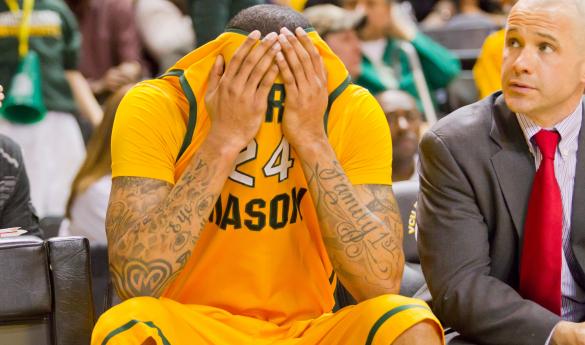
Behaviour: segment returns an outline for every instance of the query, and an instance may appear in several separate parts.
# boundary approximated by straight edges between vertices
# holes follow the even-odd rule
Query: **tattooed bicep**
[[[172,188],[171,184],[165,181],[155,179],[138,177],[115,177],[112,182],[112,186],[106,221],[106,230],[110,239],[115,238],[115,235],[128,230],[137,224],[138,221],[147,213],[156,207],[160,205],[170,192]]]

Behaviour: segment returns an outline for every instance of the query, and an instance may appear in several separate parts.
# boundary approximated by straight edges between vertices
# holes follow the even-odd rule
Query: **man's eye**
[[[518,40],[514,38],[511,38],[507,40],[507,46],[510,47],[517,48],[521,45],[520,44]]]
[[[539,50],[545,53],[551,53],[555,50],[554,49],[550,44],[544,43],[539,45]]]

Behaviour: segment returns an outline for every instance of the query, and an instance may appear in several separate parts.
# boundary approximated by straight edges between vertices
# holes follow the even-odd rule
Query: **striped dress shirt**
[[[578,144],[578,138],[582,120],[583,106],[581,102],[576,110],[569,116],[549,130],[557,130],[561,137],[555,156],[555,175],[560,188],[562,201],[563,215],[562,240],[563,244],[561,293],[562,295],[561,316],[563,320],[578,322],[585,320],[585,292],[582,287],[577,284],[571,272],[570,267],[577,267],[576,260],[570,247],[570,236],[573,192],[576,167]],[[542,159],[542,155],[532,137],[543,128],[523,114],[517,114],[519,123],[535,161],[535,168],[538,169]]]

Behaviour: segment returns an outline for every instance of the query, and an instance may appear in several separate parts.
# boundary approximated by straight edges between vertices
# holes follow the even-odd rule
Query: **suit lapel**
[[[510,111],[505,104],[504,98],[501,94],[496,98],[493,113],[492,125],[490,136],[499,146],[500,150],[491,157],[491,161],[504,197],[506,205],[520,239],[522,238],[523,229],[526,211],[535,173],[534,159],[531,155],[522,131],[515,114]]]
[[[574,277],[582,287],[585,287],[585,275],[583,271],[585,267],[585,135],[583,129],[585,122],[583,118],[578,140],[578,147],[573,196],[572,204],[571,227],[571,247],[580,267],[578,269],[579,276]]]

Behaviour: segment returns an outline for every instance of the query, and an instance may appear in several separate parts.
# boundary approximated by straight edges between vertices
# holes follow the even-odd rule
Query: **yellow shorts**
[[[315,319],[299,321],[280,326],[259,319],[231,314],[227,311],[212,307],[197,305],[184,305],[170,299],[145,297],[134,298],[112,308],[102,315],[98,321],[92,335],[91,345],[128,345],[141,344],[150,337],[155,340],[157,345],[234,344],[248,344],[261,345],[265,344],[282,345],[318,344],[329,345],[347,344],[384,345],[391,344],[399,335],[415,324],[427,320],[434,322],[442,334],[442,326],[423,301],[396,295],[384,295],[340,310],[335,313],[327,313]]]

